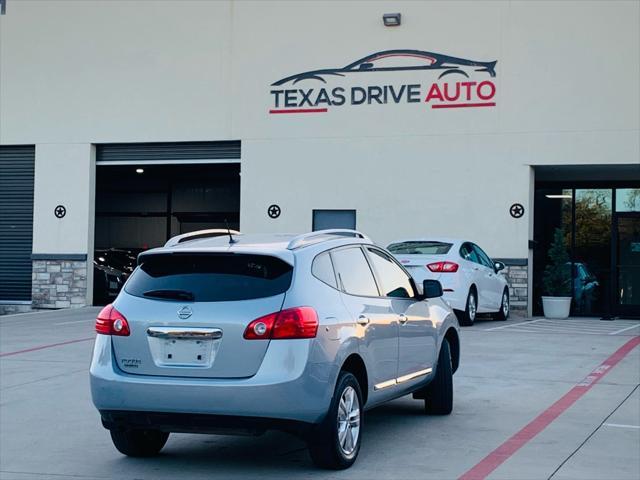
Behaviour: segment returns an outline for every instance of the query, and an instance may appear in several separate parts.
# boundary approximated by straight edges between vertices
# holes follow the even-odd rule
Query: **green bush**
[[[546,295],[553,296],[571,296],[571,260],[565,247],[563,230],[560,228],[556,228],[553,242],[549,249],[548,254],[549,262],[545,268],[543,278],[543,284]]]

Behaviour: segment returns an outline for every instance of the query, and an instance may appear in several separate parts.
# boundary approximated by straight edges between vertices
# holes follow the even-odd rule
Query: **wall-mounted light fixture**
[[[144,169],[142,168],[137,168],[136,171],[137,174],[141,174],[144,173]]]
[[[401,14],[399,13],[386,13],[388,14],[383,14],[383,21],[384,25],[388,27],[399,26],[401,25]]]

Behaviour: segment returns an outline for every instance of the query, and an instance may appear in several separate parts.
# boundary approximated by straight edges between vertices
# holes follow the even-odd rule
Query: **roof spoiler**
[[[181,243],[189,241],[222,236],[229,235],[240,235],[239,231],[227,229],[205,229],[191,232],[172,237],[165,243],[164,247],[171,247]]]

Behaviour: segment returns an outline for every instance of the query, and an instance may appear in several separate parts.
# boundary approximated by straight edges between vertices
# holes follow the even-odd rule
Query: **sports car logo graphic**
[[[445,55],[427,51],[408,49],[397,49],[376,52],[340,68],[328,68],[308,71],[285,77],[272,83],[270,93],[272,101],[269,114],[314,113],[325,113],[332,107],[376,105],[422,104],[435,109],[451,108],[494,107],[497,87],[493,80],[496,76],[496,61],[480,61]],[[426,77],[431,83],[398,83],[402,73],[433,72]],[[396,72],[392,76],[380,74],[385,72]],[[376,80],[390,83],[376,84]],[[408,78],[415,82],[415,75]],[[340,80],[348,78],[349,82]]]
[[[468,78],[469,74],[468,70],[487,73],[492,77],[496,77],[495,68],[497,61],[484,62],[448,56],[436,53],[418,50],[386,50],[369,55],[341,68],[332,68],[309,71],[286,77],[273,83],[272,86],[280,86],[291,82],[295,84],[303,80],[312,79],[321,81],[325,84],[327,78],[333,76],[343,77],[347,75],[364,73],[398,71],[425,70],[434,70],[439,72],[439,79],[451,74],[458,74]]]

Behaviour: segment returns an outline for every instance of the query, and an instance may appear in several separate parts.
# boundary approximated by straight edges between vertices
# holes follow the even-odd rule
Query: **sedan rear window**
[[[452,243],[448,243],[433,241],[408,241],[406,242],[396,243],[389,245],[387,249],[392,253],[397,254],[410,254],[433,255],[447,254],[452,246]]]
[[[241,254],[228,254],[175,254],[151,256],[143,261],[142,265],[136,269],[125,286],[125,291],[133,296],[166,300],[208,302],[245,300],[268,297],[284,293],[291,286],[293,266],[273,256]]]

